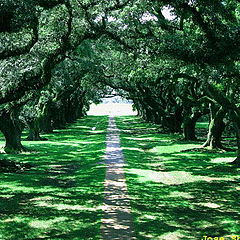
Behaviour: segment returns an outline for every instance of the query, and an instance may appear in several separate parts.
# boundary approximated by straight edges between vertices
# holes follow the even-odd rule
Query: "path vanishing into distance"
[[[198,151],[201,142],[187,142],[183,141],[180,134],[169,134],[159,132],[159,126],[144,122],[130,111],[131,104],[121,105],[112,105],[101,104],[101,111],[97,111],[98,106],[94,106],[92,113],[86,117],[82,118],[62,129],[56,129],[53,133],[41,135],[48,140],[42,141],[23,141],[24,146],[31,151],[18,154],[3,154],[0,158],[7,168],[0,168],[0,217],[0,240],[138,240],[195,240],[215,238],[234,239],[233,236],[239,236],[239,221],[240,217],[239,208],[239,170],[227,164],[236,157],[233,152]],[[208,122],[200,122],[197,130],[199,134],[207,133]],[[0,134],[0,146],[4,147],[4,136]],[[126,116],[124,108],[129,110]],[[23,138],[28,135],[24,131]],[[202,128],[203,123],[206,128]]]
[[[119,129],[117,127],[113,116],[109,116],[109,121],[107,137],[106,142],[106,153],[105,157],[106,171],[104,198],[104,215],[102,221],[102,235],[104,240],[128,240],[137,239],[134,237],[133,222],[131,213],[130,200],[128,194],[126,181],[124,173],[124,167],[125,163],[122,151],[120,144]]]

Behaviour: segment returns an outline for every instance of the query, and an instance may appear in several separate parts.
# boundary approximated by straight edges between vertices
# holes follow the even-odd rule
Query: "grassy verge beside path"
[[[156,126],[144,123],[136,117],[116,117],[117,125],[121,130],[121,143],[125,158],[128,164],[125,169],[135,226],[138,240],[152,239],[153,240],[176,240],[180,239],[185,240],[189,239],[196,240],[201,239],[205,236],[217,237],[227,237],[224,239],[231,239],[230,236],[235,235],[240,235],[240,211],[239,192],[240,188],[239,183],[239,170],[230,166],[226,163],[234,157],[234,153],[216,153],[194,151],[189,150],[200,146],[199,142],[187,142],[180,141],[178,135],[162,134],[156,134]]]
[[[94,116],[79,120],[76,124],[70,125],[68,129],[60,130],[56,130],[54,134],[44,135],[49,141],[37,142],[31,142],[23,141],[24,145],[35,152],[13,155],[1,154],[0,157],[32,164],[35,166],[30,170],[20,173],[0,173],[0,240],[41,240],[45,239],[50,240],[79,240],[90,239],[95,240],[100,238],[100,229],[102,213],[101,207],[103,200],[103,183],[105,176],[105,167],[99,163],[102,159],[105,149],[105,143],[107,123],[107,117]],[[90,130],[97,124],[97,129],[94,131]],[[0,141],[0,145],[3,145],[3,141]]]

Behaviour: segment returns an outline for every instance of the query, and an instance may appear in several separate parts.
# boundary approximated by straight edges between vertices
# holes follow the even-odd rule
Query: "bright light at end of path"
[[[87,113],[87,115],[101,115],[118,116],[122,116],[135,115],[138,113],[135,111],[133,111],[132,106],[132,104],[116,103],[107,103],[105,104],[101,104],[95,105],[97,104],[93,104],[90,106],[90,110]]]

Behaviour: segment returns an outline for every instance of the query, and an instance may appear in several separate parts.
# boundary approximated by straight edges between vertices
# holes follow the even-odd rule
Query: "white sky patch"
[[[144,13],[140,19],[141,23],[144,23],[150,21],[157,21],[158,20],[156,16],[153,15],[148,12],[147,12],[145,13]]]
[[[169,7],[170,6],[166,6],[162,8],[162,13],[165,18],[166,19],[170,21],[175,19],[177,16],[172,13],[173,8]],[[142,22],[140,23],[145,23],[149,21],[158,21],[158,18],[154,15],[148,12],[147,12],[143,14],[140,20]]]
[[[102,21],[102,17],[101,16],[97,16],[94,20],[95,23],[97,23],[101,21]]]
[[[116,18],[112,16],[108,16],[107,19],[108,22],[115,22],[117,19]]]
[[[164,17],[168,20],[174,20],[176,18],[176,14],[175,16],[171,11],[174,9],[170,7],[165,6],[167,7],[163,7],[162,9],[162,13]]]
[[[94,20],[96,23],[100,22],[100,20],[101,22],[104,16],[103,14],[99,14]],[[107,21],[110,22],[117,22],[118,21],[115,17],[111,16],[107,16]]]
[[[125,116],[134,115],[138,114],[132,109],[132,104],[120,103],[105,103],[107,104],[102,104],[94,105],[96,104],[91,104],[90,109],[87,113],[87,115],[91,115],[100,116],[104,115],[113,116]],[[96,127],[94,130],[98,127],[94,126],[92,127]]]
[[[173,8],[169,6],[166,6],[162,8],[162,13],[165,18],[166,19],[170,21],[175,19],[177,16],[172,13]],[[149,21],[158,21],[158,19],[155,15],[148,12],[145,12],[140,19],[141,24],[142,23],[145,23]],[[118,21],[116,17],[112,16],[107,16],[107,21],[110,22],[116,22]],[[103,15],[104,14],[99,14],[94,20],[94,22],[98,23],[98,22],[102,21]]]

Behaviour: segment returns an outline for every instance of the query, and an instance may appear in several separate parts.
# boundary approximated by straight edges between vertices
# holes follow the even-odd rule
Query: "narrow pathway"
[[[109,117],[109,122],[107,139],[106,144],[106,154],[105,159],[106,169],[105,190],[104,215],[102,221],[102,235],[104,240],[131,240],[135,239],[134,234],[129,197],[127,191],[127,187],[125,178],[124,173],[124,161],[122,151],[120,145],[119,131],[116,126],[115,122],[114,117]]]

